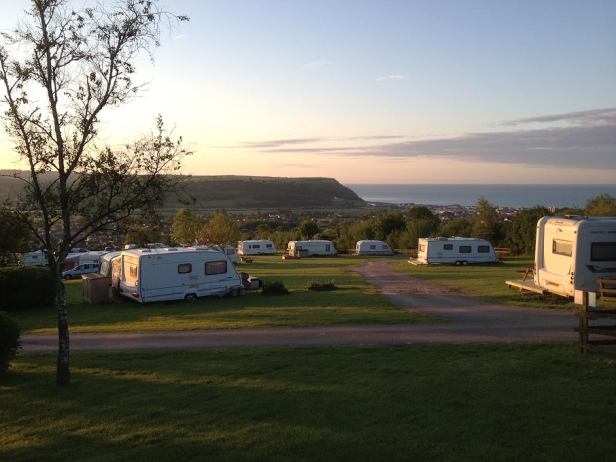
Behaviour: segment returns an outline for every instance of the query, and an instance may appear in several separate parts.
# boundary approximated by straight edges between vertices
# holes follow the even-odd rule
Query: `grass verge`
[[[20,355],[0,386],[0,459],[14,462],[37,460],[156,461],[199,460],[236,461],[339,461],[410,460],[433,461],[522,461],[613,460],[613,436],[616,430],[616,364],[613,359],[598,355],[579,355],[574,345],[533,345],[312,348],[72,354],[72,386],[60,389],[54,385],[55,361],[54,355]]]
[[[125,302],[90,305],[82,302],[82,281],[67,281],[67,290],[70,333],[168,331],[210,329],[326,325],[410,324],[439,321],[435,318],[399,309],[385,300],[377,291],[349,268],[366,260],[352,256],[341,256],[329,258],[310,258],[298,260],[283,260],[278,256],[264,257],[256,257],[252,264],[238,264],[238,271],[248,272],[263,279],[280,280],[291,294],[283,297],[266,297],[250,291],[245,297],[203,298],[193,302],[182,301],[167,303],[138,304],[129,300]],[[54,308],[14,312],[9,315],[20,324],[23,334],[51,334],[57,332],[57,320]],[[319,278],[336,281],[337,290],[332,292],[317,292],[308,290],[309,282]]]

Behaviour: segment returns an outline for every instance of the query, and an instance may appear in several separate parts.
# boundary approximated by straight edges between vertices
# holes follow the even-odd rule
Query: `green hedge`
[[[0,312],[0,376],[5,373],[10,366],[10,362],[14,359],[18,349],[21,347],[20,334],[20,327],[16,322],[6,316],[4,312]]]
[[[50,306],[54,304],[55,298],[55,289],[51,275],[48,268],[35,267],[9,267],[0,269],[0,305],[4,311],[13,311]]]

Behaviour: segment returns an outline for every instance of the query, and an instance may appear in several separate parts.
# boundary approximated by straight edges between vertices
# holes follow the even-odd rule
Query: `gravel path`
[[[71,334],[71,351],[122,351],[188,349],[268,347],[370,345],[407,345],[412,344],[570,342],[577,340],[577,335],[572,331],[577,322],[569,310],[534,309],[491,304],[458,294],[448,289],[394,272],[388,268],[389,260],[379,259],[366,262],[354,270],[370,283],[380,287],[383,294],[388,300],[401,308],[441,317],[451,321],[447,323],[411,325],[332,326],[242,329],[145,333]],[[22,337],[22,351],[27,352],[57,352],[57,335],[27,335]]]

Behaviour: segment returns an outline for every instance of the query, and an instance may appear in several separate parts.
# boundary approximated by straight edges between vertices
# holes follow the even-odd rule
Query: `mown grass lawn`
[[[399,309],[385,300],[378,291],[350,269],[365,260],[359,257],[345,255],[328,258],[309,258],[298,260],[282,260],[280,256],[255,257],[253,264],[238,264],[238,270],[266,279],[282,281],[291,293],[285,296],[263,296],[255,292],[249,292],[245,297],[203,298],[193,302],[182,301],[163,303],[139,304],[128,299],[124,302],[93,305],[82,303],[82,281],[66,281],[70,333],[155,331],[288,326],[374,324],[398,324],[438,322],[438,319]],[[49,308],[9,313],[21,326],[23,334],[57,333],[57,321],[54,306]],[[326,292],[308,291],[308,285],[312,280],[323,283],[333,280],[337,290]]]
[[[59,388],[54,385],[55,355],[20,355],[0,384],[0,461],[171,461],[196,460],[235,461],[397,461],[613,461],[613,439],[616,432],[616,363],[612,357],[578,354],[574,345],[543,345],[347,347],[73,354],[71,387]]]
[[[505,280],[522,280],[524,268],[533,267],[534,261],[532,257],[509,257],[502,259],[501,263],[462,266],[448,265],[427,265],[417,266],[409,264],[407,260],[396,260],[390,264],[390,268],[398,272],[420,279],[432,282],[455,289],[461,293],[494,303],[531,307],[550,308],[579,309],[580,305],[575,304],[564,297],[554,296],[547,297],[527,291],[520,291],[517,287],[509,288]],[[616,309],[616,302],[599,302],[597,306],[605,308]]]

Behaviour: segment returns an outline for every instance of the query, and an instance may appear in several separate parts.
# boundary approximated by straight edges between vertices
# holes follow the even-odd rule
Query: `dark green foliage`
[[[375,216],[370,220],[370,224],[374,233],[375,239],[380,240],[386,240],[393,231],[404,231],[406,228],[406,221],[402,213],[385,211]]]
[[[407,221],[407,231],[410,248],[417,248],[418,239],[423,238],[430,237],[434,235],[438,229],[439,225],[435,220],[431,219],[427,219],[413,219]]]
[[[285,295],[289,294],[289,292],[281,281],[275,280],[265,280],[261,289],[261,295]]]
[[[433,214],[427,207],[423,206],[414,206],[409,209],[406,216],[407,220],[430,220],[439,223],[440,219]]]
[[[26,220],[15,212],[6,204],[0,205],[0,260],[11,253],[22,252],[28,250],[27,240],[31,233],[29,226]]]
[[[506,244],[509,248],[512,255],[531,255],[535,252],[536,229],[538,220],[543,217],[550,215],[549,210],[542,206],[536,206],[526,210],[520,211],[516,217],[514,222],[510,227],[507,234]]]
[[[616,216],[616,198],[615,198],[608,194],[602,194],[598,196],[587,201],[585,209],[585,214],[589,216]]]
[[[12,311],[44,307],[53,305],[55,300],[55,288],[50,271],[46,268],[34,267],[8,267],[0,269],[0,306],[7,311]]]
[[[438,233],[439,236],[448,237],[467,237],[471,235],[472,231],[472,224],[466,219],[457,219],[446,222],[444,222],[439,226]]]
[[[0,312],[0,376],[5,373],[10,366],[10,362],[16,356],[17,350],[21,347],[20,334],[20,327],[16,322],[9,318],[2,312]]]
[[[308,290],[315,291],[329,291],[336,290],[337,288],[334,283],[334,280],[329,280],[323,283],[318,281],[313,281],[308,282]]]
[[[320,233],[320,228],[316,222],[311,220],[304,220],[298,227],[296,231],[304,240],[312,239],[316,234]]]

